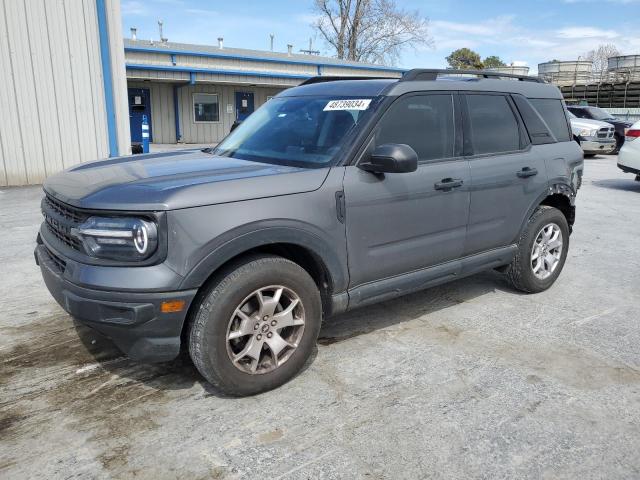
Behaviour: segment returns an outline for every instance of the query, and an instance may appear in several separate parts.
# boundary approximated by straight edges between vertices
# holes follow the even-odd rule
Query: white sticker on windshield
[[[328,102],[322,111],[337,111],[360,110],[366,110],[371,102],[371,99],[344,99],[342,100],[332,100]]]

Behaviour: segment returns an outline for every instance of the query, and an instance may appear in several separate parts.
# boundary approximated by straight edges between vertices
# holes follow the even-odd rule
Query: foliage
[[[467,48],[461,48],[454,51],[448,56],[445,58],[450,67],[454,69],[482,69],[484,66],[479,54]]]
[[[497,56],[493,55],[485,58],[482,63],[483,63],[484,68],[490,68],[503,67],[507,65]]]

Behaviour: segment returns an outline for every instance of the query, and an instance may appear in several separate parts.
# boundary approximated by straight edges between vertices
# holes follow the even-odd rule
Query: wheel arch
[[[323,299],[323,306],[329,307],[331,294],[345,292],[348,281],[346,261],[327,239],[323,238],[320,233],[314,233],[300,227],[288,226],[272,226],[243,232],[247,227],[229,232],[230,239],[209,247],[208,252],[189,272],[182,281],[181,289],[200,288],[215,278],[215,274],[250,255],[267,254],[277,255],[295,262],[308,272],[320,289]]]
[[[520,237],[531,216],[539,206],[544,205],[554,207],[561,211],[567,220],[570,233],[575,220],[575,193],[571,186],[565,183],[556,183],[549,186],[545,193],[541,194],[535,202],[533,203],[524,219],[519,232]]]

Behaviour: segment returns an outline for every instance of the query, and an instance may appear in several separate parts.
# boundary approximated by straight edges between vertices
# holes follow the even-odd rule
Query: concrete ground
[[[614,156],[586,160],[584,184],[579,194],[577,220],[565,269],[554,287],[539,295],[523,295],[513,291],[499,274],[490,272],[330,319],[324,325],[315,358],[300,376],[277,390],[251,398],[225,398],[205,384],[188,360],[153,366],[137,365],[120,356],[108,341],[78,326],[56,305],[44,287],[31,255],[39,221],[39,187],[0,190],[0,372],[0,478],[121,478],[268,478],[467,479],[640,479],[640,184],[616,168]]]

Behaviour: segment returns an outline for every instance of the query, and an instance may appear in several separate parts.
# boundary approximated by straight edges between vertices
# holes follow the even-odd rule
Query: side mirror
[[[384,144],[375,148],[375,149],[368,159],[361,161],[358,165],[359,168],[366,171],[376,173],[404,173],[417,171],[418,159],[417,153],[408,145],[404,144]]]

